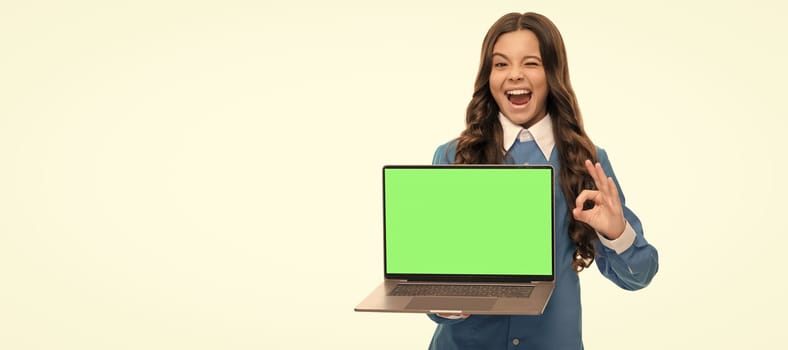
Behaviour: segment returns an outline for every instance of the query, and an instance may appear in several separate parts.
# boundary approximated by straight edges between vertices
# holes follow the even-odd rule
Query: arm
[[[596,264],[602,274],[607,278],[622,288],[628,290],[636,290],[646,287],[658,271],[658,254],[656,248],[648,243],[643,235],[643,231],[640,220],[626,207],[624,211],[628,224],[634,235],[634,239],[631,244],[623,250],[611,247],[611,241],[606,241],[605,237],[600,237],[600,242],[595,242],[597,251]]]
[[[437,165],[453,164],[455,160],[456,141],[451,141],[451,142],[441,145],[437,148],[434,154],[432,164]]]
[[[629,290],[635,290],[640,289],[648,285],[658,270],[658,254],[656,248],[648,243],[643,234],[642,224],[636,215],[625,204],[625,197],[619,190],[619,185],[605,151],[599,148],[599,163],[595,166],[587,162],[587,167],[597,186],[597,190],[585,190],[577,197],[577,203],[582,203],[586,200],[592,200],[596,204],[593,209],[583,211],[577,208],[573,212],[575,218],[589,224],[598,232],[600,240],[594,244],[597,251],[596,263],[601,273],[622,288]]]

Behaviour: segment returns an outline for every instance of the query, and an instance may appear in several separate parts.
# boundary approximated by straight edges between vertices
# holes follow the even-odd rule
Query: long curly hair
[[[575,207],[575,199],[583,189],[594,189],[593,180],[585,169],[584,161],[589,158],[593,163],[597,161],[596,148],[584,130],[582,119],[576,97],[570,82],[566,52],[563,40],[557,28],[548,18],[536,13],[511,13],[505,15],[493,24],[484,38],[479,69],[475,82],[473,96],[466,109],[466,127],[458,139],[455,162],[459,164],[503,164],[505,153],[503,146],[503,131],[498,119],[499,109],[490,91],[489,80],[492,67],[492,58],[493,48],[498,38],[503,34],[519,30],[529,30],[535,34],[539,42],[540,51],[547,79],[548,91],[546,108],[551,117],[557,150],[560,162],[560,176],[562,191],[570,210]],[[573,268],[578,272],[591,265],[596,253],[592,241],[598,238],[593,228],[584,223],[577,221],[570,215],[568,225],[569,236],[575,244],[576,248],[572,263]]]

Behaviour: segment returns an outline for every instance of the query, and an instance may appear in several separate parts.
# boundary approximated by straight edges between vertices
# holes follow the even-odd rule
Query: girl
[[[559,175],[555,182],[556,262],[555,290],[542,316],[501,316],[430,314],[430,318],[438,324],[429,349],[443,350],[454,349],[582,349],[580,291],[578,274],[595,261],[601,273],[620,287],[629,290],[637,290],[649,284],[659,268],[657,250],[645,240],[641,224],[636,215],[626,206],[605,151],[595,146],[585,132],[576,98],[570,83],[565,49],[561,35],[553,23],[544,16],[533,13],[511,13],[502,17],[489,29],[483,42],[481,60],[472,98],[466,111],[466,128],[457,139],[438,147],[433,160],[434,164],[531,163],[551,164]],[[616,326],[614,321],[606,325],[614,335]]]

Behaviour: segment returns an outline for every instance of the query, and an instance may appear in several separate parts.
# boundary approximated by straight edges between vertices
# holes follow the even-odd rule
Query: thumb
[[[582,222],[587,223],[590,221],[593,216],[593,212],[595,209],[584,210],[580,207],[577,207],[572,210],[572,212],[574,219]]]

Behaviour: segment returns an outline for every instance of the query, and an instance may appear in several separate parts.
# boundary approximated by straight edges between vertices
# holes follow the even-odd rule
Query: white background
[[[608,151],[630,206],[644,222],[646,236],[660,251],[660,271],[650,287],[634,293],[623,291],[602,278],[595,267],[582,273],[585,345],[587,349],[774,348],[783,340],[785,236],[785,83],[788,79],[785,8],[776,1],[699,2],[671,1],[657,3],[533,1],[461,4],[455,2],[267,1],[26,1],[0,4],[0,349],[127,349],[426,348],[435,325],[423,315],[357,314],[352,309],[382,278],[380,166],[390,163],[430,163],[434,148],[461,132],[476,72],[483,34],[496,19],[508,12],[536,11],[550,17],[561,30],[567,46],[572,80],[591,138]]]

